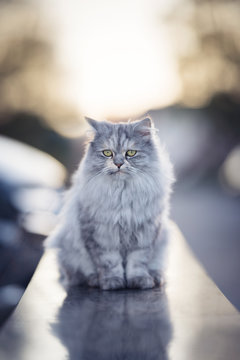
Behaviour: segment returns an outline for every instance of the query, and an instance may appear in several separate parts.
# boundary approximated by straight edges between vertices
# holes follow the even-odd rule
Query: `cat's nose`
[[[116,166],[120,169],[120,167],[124,164],[122,163],[115,163]]]
[[[121,167],[124,163],[124,159],[122,155],[123,154],[116,154],[116,155],[113,160],[113,161],[116,167],[117,166],[119,170]]]

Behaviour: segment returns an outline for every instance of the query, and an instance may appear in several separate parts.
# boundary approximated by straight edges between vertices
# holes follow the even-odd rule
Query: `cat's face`
[[[153,125],[149,118],[136,122],[123,124],[116,124],[105,122],[98,122],[91,119],[87,119],[94,130],[94,138],[90,145],[87,156],[88,166],[93,172],[101,174],[110,175],[114,177],[121,177],[133,175],[147,171],[156,157],[156,151],[152,136]]]

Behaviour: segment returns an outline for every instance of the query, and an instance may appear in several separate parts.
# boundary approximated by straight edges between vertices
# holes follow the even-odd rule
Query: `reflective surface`
[[[55,252],[48,252],[43,258],[29,286],[15,312],[0,333],[0,359],[34,360],[39,359],[90,359],[102,359],[189,360],[209,359],[213,360],[240,359],[240,317],[238,312],[228,301],[208,277],[192,255],[178,230],[174,226],[169,254],[169,264],[167,274],[167,283],[162,290],[158,289],[142,291],[138,290],[105,291],[75,288],[66,293],[57,280],[58,275],[55,262]]]

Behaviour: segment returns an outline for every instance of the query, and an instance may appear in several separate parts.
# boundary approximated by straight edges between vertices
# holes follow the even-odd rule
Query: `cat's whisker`
[[[102,174],[102,170],[100,171],[95,174],[93,174],[95,175],[89,178],[88,179],[88,183],[93,181],[94,180],[99,176]],[[87,183],[84,185],[87,186]]]

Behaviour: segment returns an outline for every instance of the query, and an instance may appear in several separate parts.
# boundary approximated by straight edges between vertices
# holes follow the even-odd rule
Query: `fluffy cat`
[[[169,196],[173,179],[172,167],[167,155],[157,139],[153,122],[149,117],[139,121],[124,123],[99,122],[92,119],[87,119],[93,131],[93,139],[88,145],[86,152],[74,177],[73,185],[69,191],[60,224],[46,242],[46,246],[55,246],[59,247],[58,256],[59,266],[63,280],[66,285],[87,285],[91,287],[99,287],[104,290],[126,288],[138,288],[143,289],[152,288],[161,284],[164,261],[164,256],[168,235],[168,222]]]

